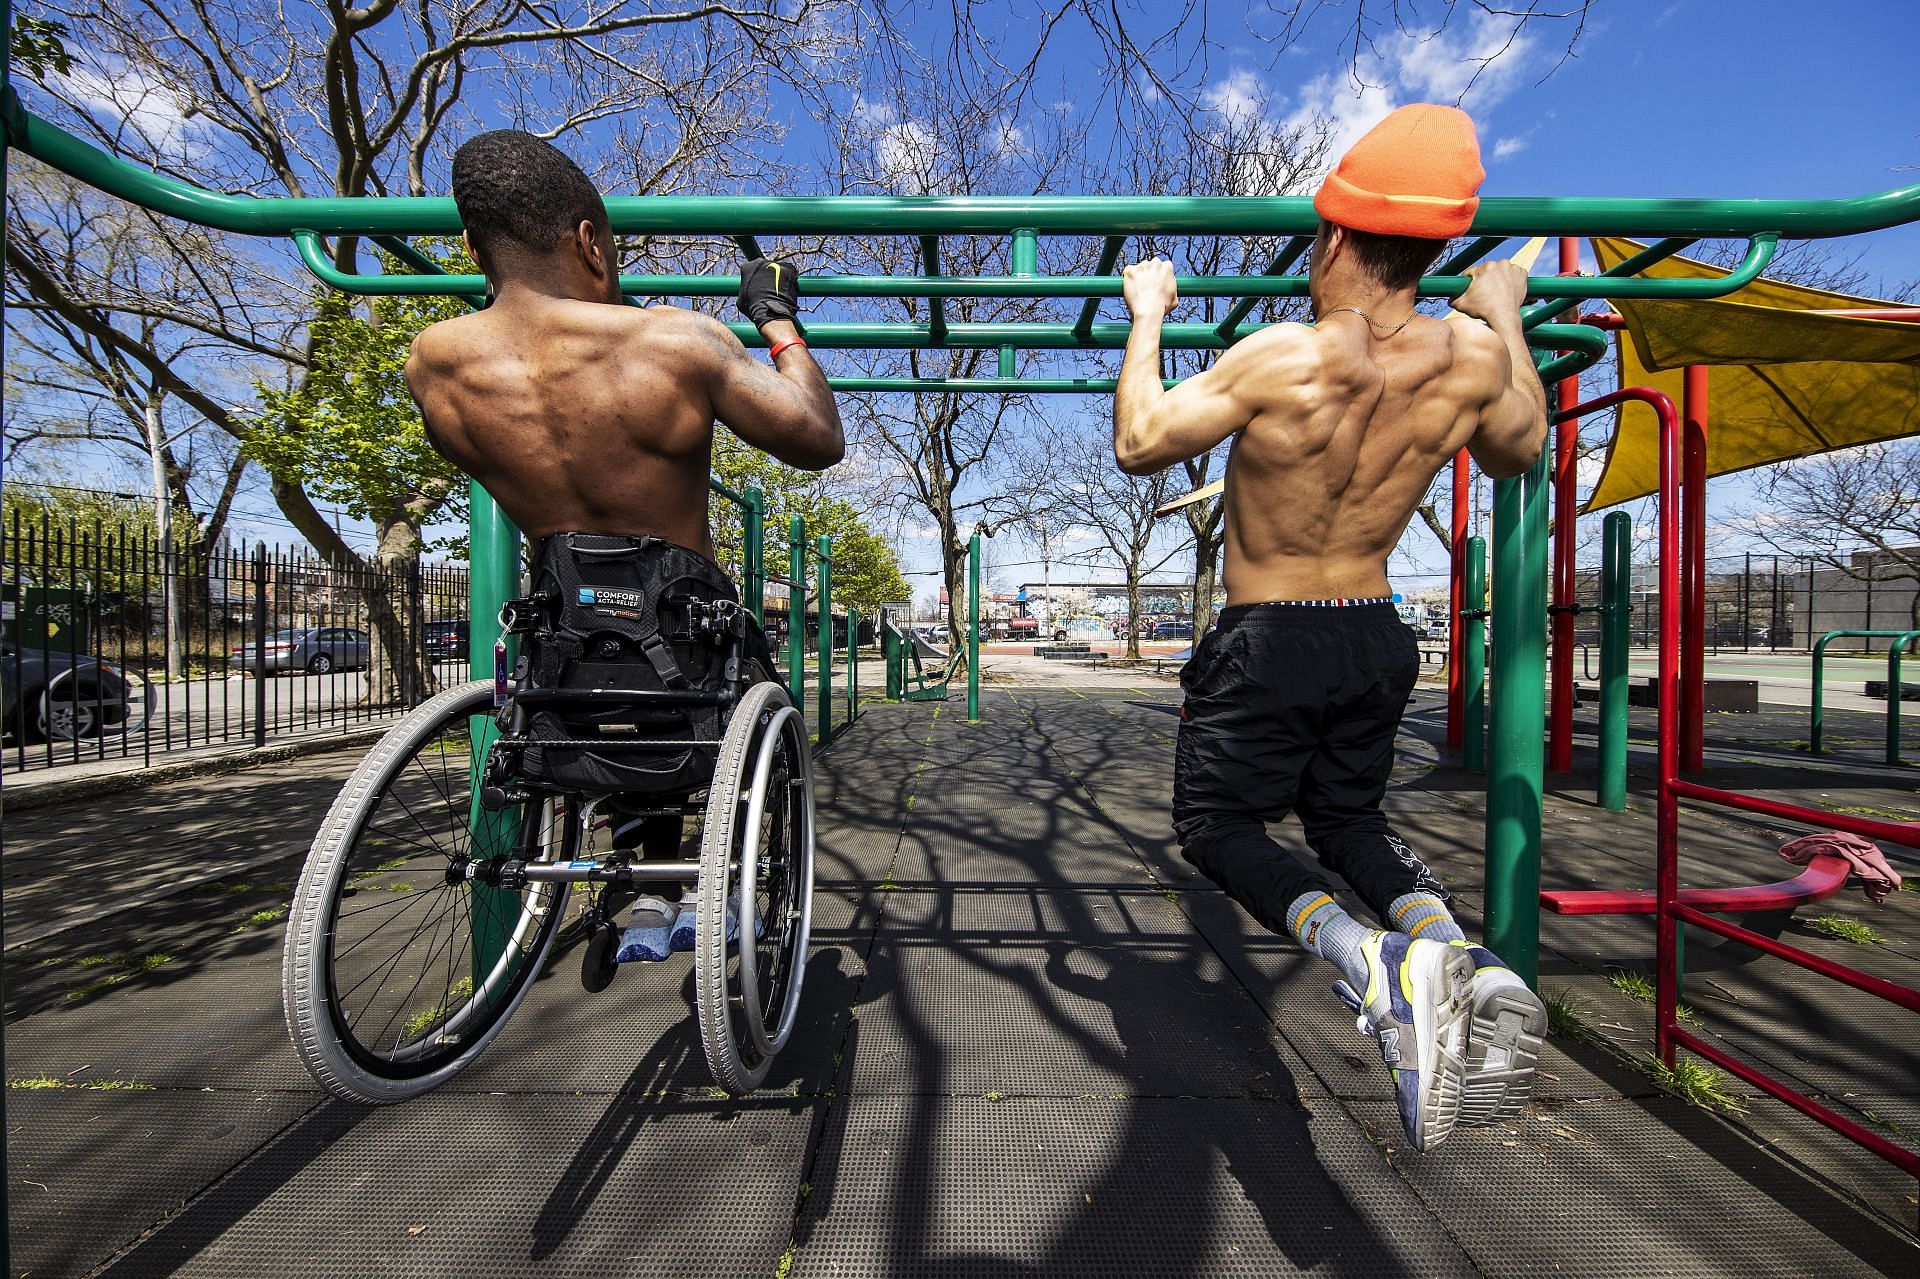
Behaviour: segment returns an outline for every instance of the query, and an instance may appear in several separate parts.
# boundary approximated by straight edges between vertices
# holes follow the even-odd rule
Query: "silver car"
[[[371,641],[369,634],[358,629],[341,627],[283,629],[269,634],[264,644],[264,672],[270,674],[292,671],[304,671],[311,674],[326,674],[334,670],[365,668],[370,661]],[[251,672],[255,669],[255,646],[251,640],[231,647],[232,664],[239,670]]]

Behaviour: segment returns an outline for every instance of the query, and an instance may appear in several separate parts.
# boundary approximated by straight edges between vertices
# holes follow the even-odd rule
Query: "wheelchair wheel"
[[[716,1083],[731,1094],[742,1095],[759,1086],[794,1026],[809,942],[814,862],[814,804],[806,727],[782,684],[765,682],[752,685],[734,710],[718,756],[704,820],[695,947],[697,1011],[706,1058]]]
[[[474,805],[479,767],[472,750],[476,734],[491,731],[492,684],[476,681],[441,693],[420,706],[382,738],[350,777],[315,838],[292,903],[283,964],[283,997],[289,1030],[302,1061],[330,1094],[358,1102],[383,1103],[408,1099],[439,1085],[468,1064],[498,1032],[537,976],[565,911],[566,883],[538,883],[511,890],[448,875],[451,864],[506,853],[519,841],[529,862],[570,857],[579,827],[569,803],[548,798],[490,813]]]

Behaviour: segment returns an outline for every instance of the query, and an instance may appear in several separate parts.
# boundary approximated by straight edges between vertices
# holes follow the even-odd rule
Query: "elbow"
[[[823,471],[840,463],[845,458],[846,448],[844,433],[836,419],[826,430],[815,428],[807,433],[806,443],[785,459],[791,466],[810,471]]]
[[[1114,453],[1117,466],[1124,473],[1131,476],[1148,476],[1161,469],[1165,464],[1156,457],[1137,439],[1115,437]]]

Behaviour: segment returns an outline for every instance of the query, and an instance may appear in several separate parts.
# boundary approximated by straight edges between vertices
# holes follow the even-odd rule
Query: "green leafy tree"
[[[376,643],[368,695],[373,701],[410,700],[433,689],[435,677],[418,641],[424,619],[416,614],[420,594],[403,589],[407,576],[417,565],[427,521],[460,515],[466,487],[461,473],[432,448],[403,373],[413,338],[428,325],[465,312],[465,302],[446,298],[379,297],[364,305],[338,293],[323,296],[311,327],[312,351],[306,377],[284,389],[258,385],[259,409],[245,443],[246,451],[279,482],[340,505],[355,519],[370,521],[376,530],[373,562],[393,589],[369,595],[369,615]],[[424,246],[450,271],[474,270],[460,249],[440,244]],[[386,270],[404,269],[389,260]]]
[[[69,33],[63,23],[15,12],[9,34],[9,57],[13,66],[24,70],[37,80],[43,78],[50,71],[63,76],[70,73],[72,61],[64,42]]]
[[[790,577],[790,520],[796,514],[802,518],[810,544],[823,534],[831,539],[833,557],[832,600],[870,615],[881,604],[909,599],[911,591],[902,574],[895,546],[872,528],[864,514],[848,500],[831,495],[822,476],[789,467],[722,432],[715,437],[713,473],[736,491],[758,487],[767,498],[766,569],[771,576]],[[715,549],[720,562],[736,570],[742,561],[742,525],[729,504],[716,509]],[[817,582],[817,568],[809,567],[809,583]]]

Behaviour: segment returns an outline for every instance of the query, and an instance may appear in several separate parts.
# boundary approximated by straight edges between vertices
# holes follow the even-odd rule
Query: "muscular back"
[[[569,299],[545,299],[536,312],[487,310],[434,325],[417,339],[408,372],[434,447],[479,482],[521,529],[533,537],[564,531],[655,535],[711,555],[707,481],[714,414],[708,386],[715,358],[709,320],[671,308],[640,309]]]
[[[1484,411],[1507,383],[1507,356],[1490,331],[1474,321],[1442,321],[1420,316],[1388,341],[1374,341],[1361,323],[1278,327],[1250,340],[1238,381],[1252,416],[1232,446],[1227,476],[1225,581],[1232,602],[1377,596],[1389,593],[1385,564],[1437,473],[1474,436]]]

